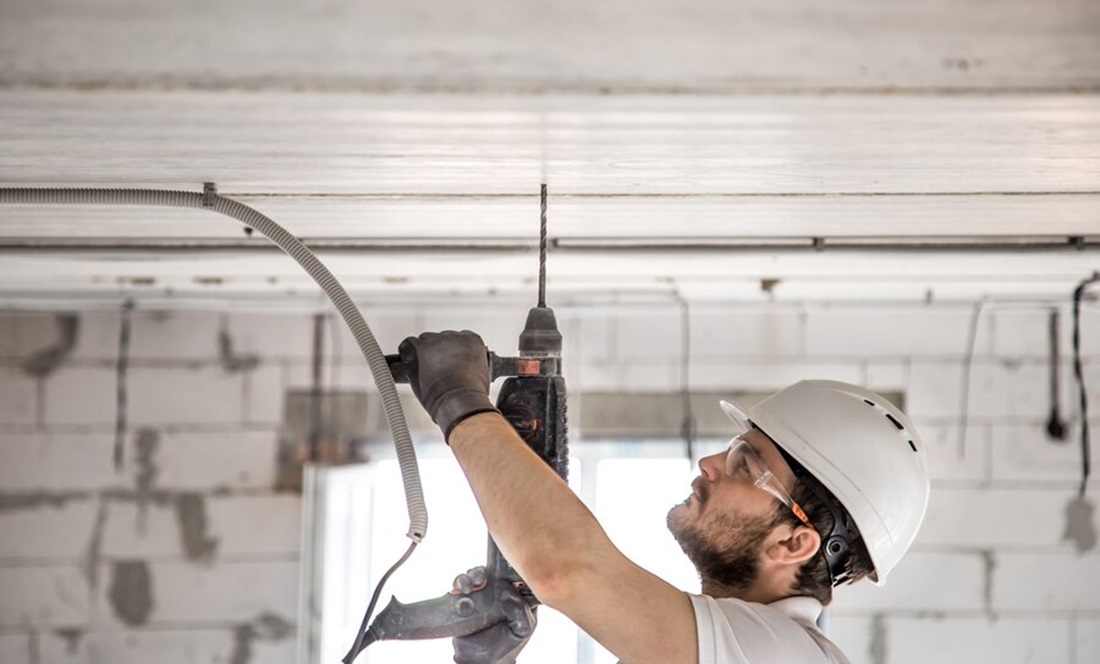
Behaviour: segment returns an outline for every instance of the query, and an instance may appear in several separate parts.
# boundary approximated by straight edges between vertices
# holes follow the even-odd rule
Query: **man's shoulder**
[[[700,663],[715,662],[818,662],[847,663],[846,657],[824,635],[814,624],[822,609],[821,603],[812,597],[791,597],[768,604],[749,602],[735,598],[716,598],[711,596],[689,594],[696,616],[700,650]]]

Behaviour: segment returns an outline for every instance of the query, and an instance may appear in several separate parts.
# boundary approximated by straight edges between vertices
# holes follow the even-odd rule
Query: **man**
[[[614,547],[590,511],[522,441],[488,399],[489,377],[485,345],[471,332],[446,332],[405,339],[400,348],[414,392],[440,428],[468,479],[495,542],[542,602],[562,612],[626,664],[663,664],[847,662],[846,658],[814,625],[834,586],[867,576],[879,585],[912,543],[924,515],[929,489],[923,447],[906,416],[883,398],[856,386],[830,381],[802,381],[747,409],[721,403],[740,430],[726,451],[701,459],[690,497],[668,513],[668,527],[701,574],[702,594],[686,594],[633,563]]]

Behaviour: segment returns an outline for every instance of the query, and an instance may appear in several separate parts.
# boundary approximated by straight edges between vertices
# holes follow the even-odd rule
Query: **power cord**
[[[113,450],[113,463],[116,471],[122,469],[127,422],[128,396],[128,371],[131,335],[131,315],[135,306],[133,299],[127,298],[120,307],[120,322],[119,349],[116,366],[116,409],[115,438]]]
[[[384,586],[390,577],[412,554],[418,543],[414,540],[403,555],[382,577],[376,587],[362,621],[357,635],[354,644],[341,661],[345,664],[352,664],[362,650],[369,644],[366,640],[369,628],[370,620]]]
[[[682,412],[681,432],[685,445],[685,452],[689,463],[693,463],[695,459],[696,425],[691,396],[690,375],[691,353],[691,323],[689,302],[678,289],[674,295],[680,307],[681,337],[680,372]]]
[[[1082,281],[1075,289],[1073,293],[1073,332],[1072,336],[1074,361],[1074,370],[1079,396],[1081,423],[1081,445],[1082,477],[1079,490],[1079,496],[1083,498],[1085,494],[1091,470],[1091,460],[1088,411],[1088,404],[1081,358],[1080,325],[1080,305],[1087,287],[1091,284],[1100,281],[1100,272],[1094,272],[1092,276]]]
[[[969,418],[969,404],[970,382],[972,362],[975,351],[979,320],[985,306],[989,303],[990,299],[986,296],[976,302],[973,308],[969,326],[967,346],[964,356],[962,370],[959,411],[960,415],[960,421],[957,448],[957,454],[960,459],[965,455],[966,436]]]

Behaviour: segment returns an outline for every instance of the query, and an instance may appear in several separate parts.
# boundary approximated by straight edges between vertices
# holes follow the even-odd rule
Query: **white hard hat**
[[[907,416],[883,397],[856,385],[827,380],[804,380],[780,391],[748,408],[740,408],[724,401],[720,403],[727,415],[743,428],[754,424],[835,496],[847,511],[858,528],[875,568],[868,578],[879,586],[910,547],[925,515],[930,491],[926,455],[921,441]]]

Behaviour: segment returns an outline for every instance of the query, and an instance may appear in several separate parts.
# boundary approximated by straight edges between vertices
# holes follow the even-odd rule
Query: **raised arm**
[[[410,379],[418,397],[443,431],[472,488],[492,536],[504,554],[542,602],[562,612],[627,664],[694,664],[698,660],[694,612],[686,594],[633,563],[614,547],[593,515],[557,475],[530,450],[488,400],[488,368],[484,368],[486,351],[479,337],[471,333],[448,333],[440,335],[427,334],[402,344],[403,359],[410,367]]]

